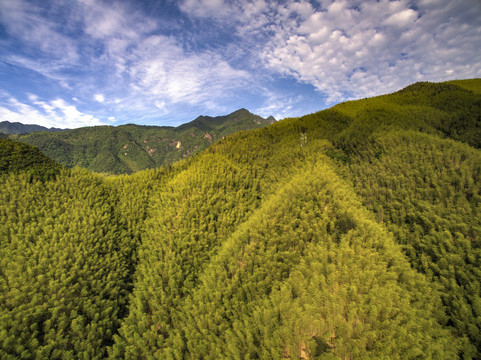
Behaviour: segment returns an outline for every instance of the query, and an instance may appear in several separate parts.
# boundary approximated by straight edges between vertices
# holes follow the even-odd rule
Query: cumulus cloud
[[[261,107],[255,109],[255,113],[265,118],[272,116],[277,120],[289,117],[293,110],[293,106],[297,100],[292,98],[284,96],[279,96],[277,93],[267,92],[268,97]]]
[[[94,97],[95,101],[100,102],[98,103],[103,103],[105,100],[105,98],[103,94],[95,94]]]
[[[413,10],[408,8],[409,9],[404,9],[389,16],[384,22],[385,25],[400,28],[407,28],[411,26],[417,18],[418,15],[416,11]]]
[[[481,77],[481,2],[474,0],[450,0],[428,1],[351,0],[295,1],[269,2],[269,6],[253,6],[258,2],[232,0],[228,5],[230,12],[223,20],[228,22],[233,18],[237,20],[236,31],[246,38],[262,33],[264,37],[257,37],[256,41],[263,40],[263,48],[257,55],[261,58],[266,69],[313,85],[328,98],[328,103],[334,103],[342,100],[375,95],[396,90],[410,83],[421,80],[440,81],[455,78]],[[215,18],[219,16],[208,11],[200,12],[196,10],[201,4],[201,0],[191,0],[183,2],[183,9],[194,15]],[[258,11],[247,10],[254,8]]]
[[[6,103],[0,103],[0,119],[5,121],[26,123],[29,124],[36,124],[47,127],[74,128],[88,126],[105,125],[105,123],[92,115],[83,113],[74,106],[61,99],[55,99],[48,102],[40,100],[36,95],[30,94],[29,99],[33,105],[23,103],[12,97],[9,97]]]
[[[288,17],[281,18],[276,24],[276,35],[267,42],[263,55],[266,61],[266,66],[275,71],[295,77],[302,81],[312,84],[322,92],[327,94],[331,103],[352,97],[364,97],[395,90],[412,82],[423,80],[439,81],[448,79],[452,76],[459,78],[481,76],[481,55],[478,50],[481,45],[480,29],[481,25],[480,19],[471,23],[465,21],[464,5],[457,1],[449,1],[437,2],[439,8],[424,8],[420,5],[414,10],[407,1],[364,1],[360,3],[353,1],[332,2],[325,10],[315,11],[305,20],[293,21]],[[473,1],[472,5],[481,16],[481,6]],[[455,55],[463,52],[463,56]]]

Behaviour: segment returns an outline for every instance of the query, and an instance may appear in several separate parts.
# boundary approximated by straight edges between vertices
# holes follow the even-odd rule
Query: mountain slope
[[[279,129],[225,142],[199,157],[195,163],[174,177],[163,192],[157,195],[139,252],[139,264],[130,313],[120,331],[113,354],[119,358],[233,358],[300,358],[303,352],[326,356],[330,353],[340,357],[388,357],[396,354],[404,359],[419,356],[455,356],[458,344],[438,322],[443,316],[438,295],[410,266],[391,236],[376,224],[330,167],[328,159],[318,155],[329,144],[314,139],[309,146],[301,148],[289,129]],[[282,134],[282,141],[262,151],[263,141]],[[259,146],[255,161],[239,149]]]
[[[196,160],[210,164],[197,169],[190,167],[171,183],[169,192],[158,196],[140,248],[140,275],[134,287],[133,304],[116,340],[115,355],[128,358],[148,356],[186,358],[231,358],[242,357],[277,358],[281,357],[302,358],[308,354],[326,357],[330,353],[340,357],[431,357],[450,358],[460,354],[467,358],[475,357],[479,342],[480,285],[479,240],[479,192],[474,184],[479,177],[479,151],[462,144],[471,155],[463,154],[473,181],[456,180],[456,175],[450,172],[442,186],[453,194],[457,193],[456,183],[461,183],[471,196],[446,211],[422,206],[419,220],[408,220],[400,230],[392,229],[390,217],[379,217],[380,202],[376,199],[374,207],[367,202],[368,196],[355,187],[356,194],[346,195],[328,160],[319,157],[323,152],[337,162],[335,171],[356,183],[355,169],[372,169],[364,187],[377,194],[386,182],[370,164],[381,158],[391,164],[425,156],[424,142],[436,147],[437,142],[453,142],[439,138],[449,137],[479,146],[469,132],[479,131],[480,96],[450,84],[418,84],[396,94],[346,104],[298,119],[287,120],[247,135],[239,134],[210,148],[208,153]],[[413,153],[409,158],[399,149],[393,149],[386,158],[375,140],[397,135],[398,129],[420,130],[433,135],[416,137],[411,147]],[[429,202],[423,186],[408,177],[399,180],[407,193],[394,186],[390,189],[401,199],[416,192],[421,204]],[[221,179],[226,177],[230,186],[240,186],[233,198],[237,205],[232,215],[224,215],[230,198],[236,191],[217,180],[210,187],[203,181],[197,186],[191,179]],[[443,245],[428,237],[451,236],[462,243],[451,257]],[[395,211],[408,212],[413,205],[388,203],[383,213]],[[436,152],[430,160],[452,170],[452,162],[444,160],[442,152]],[[424,171],[422,163],[408,163],[398,167],[411,169],[416,176]],[[245,218],[236,229],[219,231],[219,224],[235,224]],[[430,235],[417,232],[420,223],[439,233]],[[428,279],[410,272],[401,258],[405,259]],[[434,212],[439,217],[436,229],[423,216],[431,217]],[[282,184],[291,179],[290,194],[286,194]],[[408,247],[402,233],[414,234]],[[356,196],[371,212],[364,215]],[[393,266],[397,268],[394,278],[387,274]],[[432,274],[440,266],[452,269]],[[439,200],[453,201],[441,192]],[[448,147],[450,156],[456,157],[453,147]],[[321,179],[330,179],[320,186],[315,184]],[[182,191],[175,186],[186,181]],[[220,169],[217,160],[229,167]],[[451,340],[446,330],[459,340]],[[392,169],[383,173],[392,176]],[[327,199],[320,195],[327,190]],[[365,248],[372,241],[373,249]]]
[[[116,127],[104,126],[67,130],[55,133],[33,133],[17,137],[17,140],[36,146],[45,154],[61,164],[68,167],[80,166],[96,172],[118,173],[129,173],[170,163],[187,157],[202,150],[220,138],[237,131],[257,128],[272,123],[272,119],[267,120],[242,109],[226,116],[212,117],[201,116],[189,123],[180,126],[176,128],[170,127],[144,126],[130,124]]]
[[[481,260],[481,152],[463,144],[429,135],[408,131],[378,136],[370,147],[352,159],[350,174],[355,190],[360,196],[365,206],[375,214],[379,222],[384,223],[403,247],[414,268],[425,275],[434,283],[439,285],[450,324],[454,327],[459,336],[467,335],[471,341],[472,349],[466,348],[466,354],[472,354],[481,347],[479,332],[481,328]]]
[[[24,124],[16,122],[2,121],[0,124],[0,133],[9,134],[25,134],[33,132],[45,131],[50,132],[62,131],[62,129],[54,128],[47,128],[42,126],[31,124]]]
[[[442,84],[418,84],[398,93],[344,104],[299,118],[283,120],[270,126],[225,137],[198,155],[162,168],[140,171],[132,175],[102,176],[80,169],[62,170],[57,177],[44,182],[19,174],[0,174],[0,340],[0,358],[225,359],[347,359],[479,358],[481,320],[481,217],[481,152],[469,132],[479,130],[478,116],[481,94],[467,89],[481,83],[474,78],[466,87],[457,82]]]
[[[360,147],[371,134],[386,129],[410,129],[429,133],[468,143],[477,148],[481,148],[481,103],[480,92],[475,92],[469,89],[480,88],[481,78],[465,81],[469,85],[459,86],[462,82],[430,83],[424,82],[411,85],[395,93],[368,99],[339,104],[331,109],[348,116],[351,120],[348,127],[338,134],[334,140],[342,149],[353,151],[356,147]]]
[[[27,172],[32,176],[43,179],[47,179],[59,173],[61,168],[59,165],[49,158],[44,155],[36,148],[27,144],[20,143],[5,139],[0,139],[0,174],[6,174],[11,173],[18,174],[23,172]]]

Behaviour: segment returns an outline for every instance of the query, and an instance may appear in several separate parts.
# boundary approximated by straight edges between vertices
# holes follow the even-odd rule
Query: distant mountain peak
[[[41,131],[54,132],[58,131],[62,131],[64,129],[54,128],[49,128],[34,124],[25,124],[18,122],[1,121],[0,124],[0,133],[3,133],[13,135],[24,134]]]
[[[250,111],[244,108],[241,108],[237,110],[232,113],[231,114],[231,115],[235,114],[244,113],[249,114],[253,114]]]
[[[253,114],[246,109],[242,108],[228,115],[212,117],[201,115],[194,120],[176,127],[128,125],[117,126],[87,127],[64,131],[60,133],[39,133],[19,135],[18,140],[36,146],[47,155],[64,166],[71,167],[81,164],[93,171],[111,173],[128,173],[173,162],[192,155],[204,149],[212,144],[217,140],[238,131],[256,129],[272,123],[273,122]]]

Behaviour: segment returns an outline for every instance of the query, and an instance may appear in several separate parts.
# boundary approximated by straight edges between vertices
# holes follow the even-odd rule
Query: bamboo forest
[[[171,164],[127,174],[96,173],[77,166],[67,168],[51,160],[33,146],[5,138],[0,141],[0,359],[481,359],[481,78],[440,83],[418,82],[392,94],[341,103],[328,109],[296,118],[288,118],[262,128],[240,131],[220,139],[201,152]]]

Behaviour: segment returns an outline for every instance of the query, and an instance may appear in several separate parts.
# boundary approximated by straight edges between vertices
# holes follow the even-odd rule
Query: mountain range
[[[236,131],[253,129],[271,124],[276,120],[272,117],[265,119],[257,115],[251,114],[247,109],[241,109],[228,115],[216,117],[201,116],[190,122],[177,127],[130,125],[88,127],[52,132],[31,132],[27,134],[10,136],[10,138],[36,146],[45,154],[62,165],[69,167],[79,166],[98,172],[119,174],[128,173],[172,163],[192,155],[204,149],[219,139]],[[34,129],[33,125],[25,125],[24,132]]]
[[[481,350],[481,78],[440,83],[419,82],[391,94],[343,103],[326,110],[296,118],[285,119],[258,129],[237,132],[212,143],[208,148],[181,161],[127,175],[105,175],[78,168],[70,169],[57,165],[31,145],[3,138],[0,148],[0,358],[173,359],[480,359]]]
[[[9,134],[25,134],[33,132],[45,131],[50,132],[62,131],[64,129],[54,128],[49,128],[38,125],[32,124],[24,124],[17,122],[2,121],[0,124],[0,133]]]

